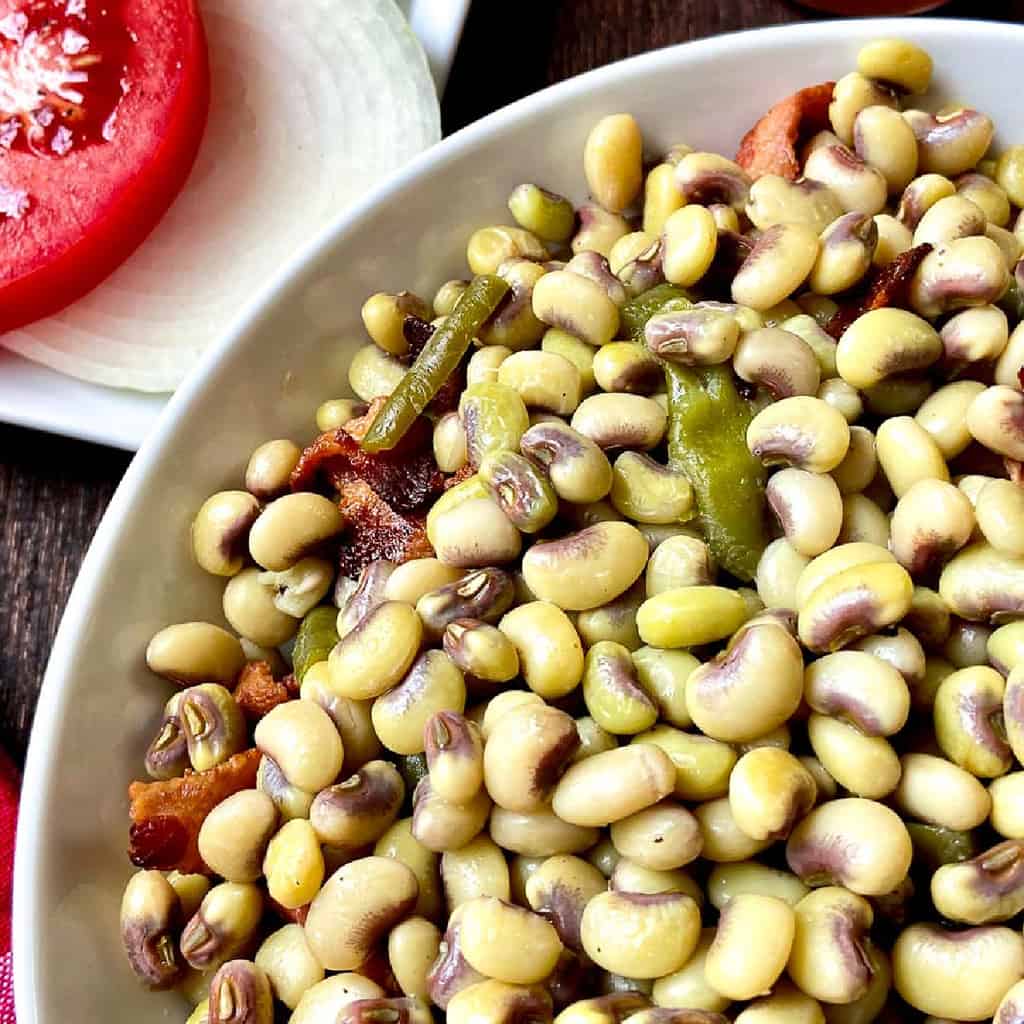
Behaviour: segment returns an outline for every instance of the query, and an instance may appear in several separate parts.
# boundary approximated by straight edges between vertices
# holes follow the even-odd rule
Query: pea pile
[[[329,487],[296,487],[301,448],[275,439],[253,452],[242,489],[215,494],[199,509],[191,535],[197,565],[223,579],[226,630],[208,622],[168,625],[149,644],[149,668],[177,684],[145,761],[155,785],[195,795],[234,772],[233,791],[197,816],[194,869],[139,871],[127,884],[121,928],[131,966],[151,988],[179,987],[195,1005],[189,1024],[271,1024],[287,1008],[292,1024],[427,1024],[438,1010],[453,1024],[857,1024],[901,1020],[1024,1022],[1024,302],[1024,146],[991,155],[992,120],[960,105],[934,114],[902,106],[930,86],[931,58],[908,41],[878,40],[826,96],[829,129],[777,143],[799,175],[767,172],[680,144],[646,167],[639,125],[627,113],[596,123],[582,153],[591,199],[580,206],[527,182],[508,197],[513,226],[483,226],[467,242],[471,280],[444,282],[430,304],[410,293],[372,295],[361,311],[370,342],[351,361],[352,398],[327,401],[315,413],[322,443],[402,467],[418,430],[439,486],[423,518],[391,512],[420,555],[369,559],[355,579],[336,570],[356,523],[343,511],[351,474]],[[275,697],[256,716],[240,695],[248,671]],[[437,403],[454,379],[461,389],[447,409]],[[428,328],[413,360],[411,336]]]

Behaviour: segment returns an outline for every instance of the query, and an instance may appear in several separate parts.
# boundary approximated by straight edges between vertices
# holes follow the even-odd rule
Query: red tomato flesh
[[[205,39],[195,0],[0,0],[0,333],[58,311],[102,281],[146,238],[182,187],[198,151],[209,107],[209,73]]]

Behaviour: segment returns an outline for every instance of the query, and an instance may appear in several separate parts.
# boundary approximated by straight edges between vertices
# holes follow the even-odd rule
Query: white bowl
[[[143,649],[155,630],[173,621],[220,618],[221,583],[192,565],[188,540],[189,522],[202,500],[215,490],[238,486],[248,454],[259,442],[272,437],[310,438],[316,404],[345,390],[347,359],[363,338],[358,308],[371,291],[410,288],[428,297],[444,279],[464,275],[465,239],[478,226],[508,221],[505,200],[514,184],[532,180],[582,199],[581,151],[588,128],[604,113],[629,110],[639,118],[651,153],[679,142],[732,154],[742,134],[770,104],[799,87],[837,77],[853,68],[858,46],[880,35],[901,35],[917,41],[933,53],[938,97],[970,102],[994,116],[1004,143],[1024,139],[1024,121],[1012,71],[1024,61],[1024,29],[1003,24],[933,20],[871,20],[808,24],[726,36],[663,50],[595,71],[518,102],[459,133],[418,158],[345,217],[288,267],[178,392],[118,489],[83,564],[54,646],[39,703],[23,789],[15,871],[15,978],[19,1023],[184,1020],[180,996],[144,993],[127,968],[119,943],[117,909],[128,876],[126,783],[142,774],[142,756],[170,689],[144,667]]]

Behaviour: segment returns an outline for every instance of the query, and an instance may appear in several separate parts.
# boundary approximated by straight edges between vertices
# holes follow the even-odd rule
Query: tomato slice
[[[185,182],[198,150],[209,107],[209,71],[205,39],[195,0],[0,0],[0,333],[58,311],[105,279],[149,234]]]

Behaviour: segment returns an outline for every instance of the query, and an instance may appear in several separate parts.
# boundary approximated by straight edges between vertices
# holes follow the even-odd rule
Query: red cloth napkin
[[[11,920],[13,885],[12,881],[20,779],[18,771],[7,755],[0,750],[0,1024],[16,1024],[12,965]]]

